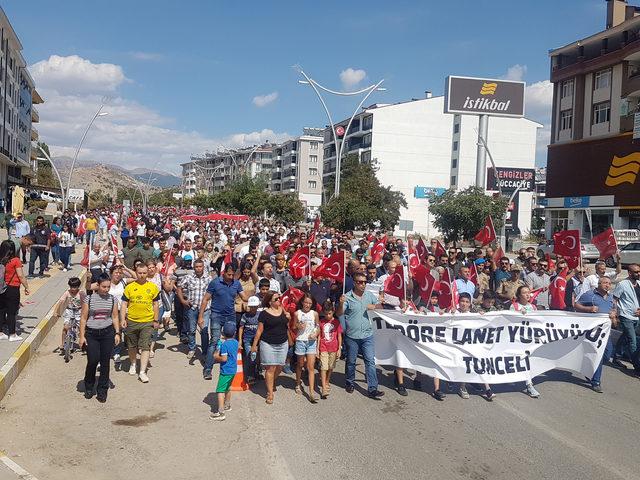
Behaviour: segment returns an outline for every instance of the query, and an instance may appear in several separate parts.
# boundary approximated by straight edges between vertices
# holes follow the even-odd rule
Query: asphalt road
[[[640,392],[640,382],[620,371],[606,368],[603,378],[604,395],[590,391],[581,379],[560,371],[535,379],[542,398],[532,400],[512,385],[498,386],[496,399],[491,403],[474,394],[468,401],[450,393],[444,402],[437,402],[428,393],[411,390],[406,398],[389,389],[392,372],[380,371],[385,395],[380,402],[365,398],[362,370],[359,366],[359,388],[351,395],[342,390],[343,374],[335,373],[331,397],[314,405],[293,392],[293,378],[281,378],[273,406],[265,405],[262,388],[235,394],[225,422],[212,422],[208,417],[214,400],[213,383],[202,380],[200,365],[189,365],[184,349],[176,346],[175,337],[167,336],[167,347],[156,353],[146,386],[123,371],[112,374],[116,387],[110,391],[108,404],[85,399],[79,389],[86,359],[78,354],[68,365],[52,351],[59,336],[60,323],[51,332],[36,357],[0,404],[0,450],[37,479],[180,479],[237,478],[294,479],[331,477],[336,479],[395,478],[482,479],[637,479],[640,464],[636,448],[640,417],[637,399]],[[18,478],[0,463],[0,479]],[[430,381],[423,388],[430,391]]]

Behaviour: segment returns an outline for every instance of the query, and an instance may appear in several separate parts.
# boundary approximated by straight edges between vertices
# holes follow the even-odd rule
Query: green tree
[[[180,187],[172,187],[170,188],[166,188],[159,191],[153,193],[149,196],[148,203],[151,206],[175,206],[179,205],[180,201],[174,198],[173,195],[175,193],[180,193]]]
[[[341,171],[341,188],[340,195],[332,199],[321,208],[321,215],[325,224],[341,229],[375,228],[392,229],[397,225],[400,217],[400,209],[407,206],[406,199],[402,193],[381,185],[372,166],[367,163],[360,163],[357,155],[349,155],[343,161]],[[331,184],[326,195],[331,196],[333,189]]]
[[[273,216],[279,220],[287,222],[302,222],[305,218],[305,207],[295,194],[272,194],[270,197],[267,209],[268,215]]]
[[[45,160],[37,160],[37,174],[36,181],[38,186],[59,189],[60,187],[58,180],[49,161],[45,159]],[[50,156],[49,146],[43,142],[38,142],[38,145]],[[41,154],[38,148],[37,153],[40,158]]]
[[[497,231],[501,228],[503,221],[503,215],[507,206],[508,199],[504,197],[494,197],[486,195],[481,188],[473,186],[458,192],[450,189],[440,196],[431,199],[429,206],[429,211],[434,217],[434,225],[444,236],[447,242],[456,242],[466,239],[472,239],[483,226],[487,216],[491,216]]]

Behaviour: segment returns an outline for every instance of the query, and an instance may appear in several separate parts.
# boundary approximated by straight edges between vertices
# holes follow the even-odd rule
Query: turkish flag
[[[492,259],[496,264],[499,263],[500,259],[505,256],[504,252],[501,246],[498,246],[498,247],[495,251]]]
[[[531,296],[530,299],[530,303],[535,303],[537,299],[538,296],[543,292],[543,288],[538,288],[540,289],[532,290],[530,292]]]
[[[85,234],[86,232],[86,225],[85,220],[81,220],[78,227],[77,234],[79,236],[81,236]]]
[[[616,255],[618,248],[613,229],[610,227],[598,235],[597,235],[592,238],[592,244],[597,248],[600,253],[600,259],[604,260],[611,256]]]
[[[481,242],[481,246],[484,246],[496,240],[496,235],[492,220],[488,215],[485,221],[485,226],[478,232],[474,238],[476,241]]]
[[[553,252],[565,256],[576,257],[580,257],[580,234],[579,230],[565,230],[555,233],[553,236],[554,243]]]
[[[80,265],[84,267],[88,267],[89,265],[89,260],[90,250],[89,245],[86,245],[83,255],[83,257],[81,261],[80,260]]]
[[[290,287],[281,297],[281,304],[284,310],[294,313],[297,309],[297,304],[304,295],[303,291],[294,287]]]
[[[291,244],[291,241],[287,239],[288,240],[286,240],[280,244],[279,249],[280,253],[282,253],[284,254],[288,249]]]
[[[110,235],[110,241],[111,245],[114,255],[114,259],[118,257],[119,253],[119,250],[117,244],[117,240],[114,234]]]
[[[226,265],[230,265],[232,262],[232,252],[230,248],[226,253],[221,266],[221,269],[223,272],[226,266]]]
[[[317,231],[319,230],[320,226],[320,217],[319,215],[315,217],[314,224],[314,230]]]
[[[410,238],[408,241],[408,250],[409,254],[408,259],[408,265],[410,274],[414,277],[416,269],[421,264],[421,260],[418,253],[416,248],[414,248],[413,243]]]
[[[396,267],[393,274],[388,276],[384,283],[384,292],[389,295],[390,295],[404,299],[405,297],[405,291],[404,270],[403,265],[399,263]]]
[[[332,279],[343,284],[345,273],[345,262],[346,252],[341,251],[324,258],[323,262],[313,271],[312,275],[315,277],[324,277]]]
[[[551,283],[549,287],[549,304],[551,309],[558,310],[564,310],[566,307],[565,295],[567,282],[566,279],[567,269],[563,269],[563,271],[557,275]]]
[[[291,259],[289,263],[289,270],[291,274],[294,278],[298,279],[302,277],[308,273],[310,255],[308,246],[301,248],[297,250]]]
[[[429,302],[430,298],[435,286],[436,282],[434,277],[430,273],[428,269],[423,265],[418,265],[413,274],[415,282],[419,287],[420,298],[426,302]]]
[[[579,267],[580,261],[580,257],[564,257],[567,262],[567,264],[570,269],[574,269]]]
[[[437,244],[436,245],[435,251],[433,253],[436,258],[440,258],[439,257],[447,254],[446,250],[439,240],[436,240]]]
[[[556,266],[555,262],[551,257],[549,253],[546,253],[545,256],[546,261],[547,259],[548,267],[548,272],[555,270]]]
[[[312,245],[314,242],[315,244],[316,235],[316,231],[314,230],[309,236],[305,243],[305,245]]]
[[[422,238],[419,238],[419,239],[416,245],[416,251],[418,256],[419,262],[420,263],[425,263],[427,259],[429,253],[427,248]]]
[[[441,309],[453,309],[457,307],[458,299],[457,289],[449,268],[446,268],[440,279],[440,291],[439,300],[438,302]]]
[[[386,251],[387,236],[385,235],[384,237],[374,244],[371,250],[372,263],[376,263],[380,262],[383,256]]]
[[[470,277],[469,279],[477,288],[478,284],[478,273],[477,268],[475,262],[471,264],[470,269]]]

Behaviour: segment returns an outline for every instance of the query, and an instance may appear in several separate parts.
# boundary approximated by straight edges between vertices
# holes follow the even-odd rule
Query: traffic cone
[[[233,391],[245,391],[249,389],[249,385],[246,382],[244,376],[242,357],[242,353],[238,350],[237,359],[237,370],[232,382],[230,390]]]

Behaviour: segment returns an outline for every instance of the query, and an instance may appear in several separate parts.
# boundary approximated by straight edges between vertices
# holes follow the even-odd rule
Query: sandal
[[[294,392],[299,395],[302,394],[302,390],[300,385],[296,385]]]
[[[269,395],[267,395],[266,402],[268,404],[273,404],[273,394]]]

